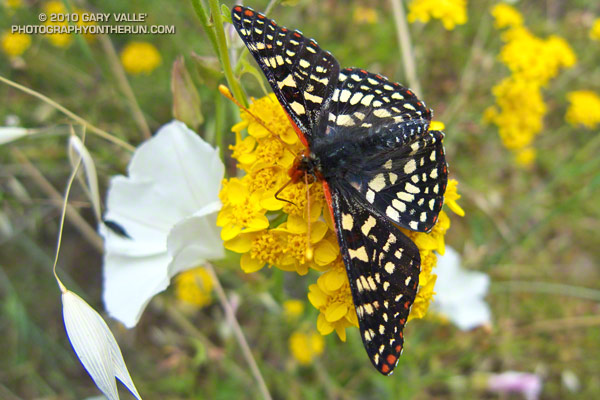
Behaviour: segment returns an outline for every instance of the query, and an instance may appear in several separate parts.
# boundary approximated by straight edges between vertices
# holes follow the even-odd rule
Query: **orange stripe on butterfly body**
[[[336,232],[338,228],[335,223],[335,217],[332,204],[332,198],[330,188],[328,184],[325,180],[322,181],[323,187],[324,195],[330,211],[330,214],[334,222],[334,226],[336,230]]]

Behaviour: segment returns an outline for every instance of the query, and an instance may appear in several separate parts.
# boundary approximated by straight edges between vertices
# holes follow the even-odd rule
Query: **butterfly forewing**
[[[330,53],[322,50],[314,40],[305,38],[299,31],[292,31],[277,25],[274,21],[251,9],[236,5],[232,10],[232,18],[233,24],[267,78],[274,92],[290,117],[300,131],[299,134],[310,144],[313,127],[319,119],[321,111],[325,109],[336,85],[339,72],[339,64]]]
[[[353,189],[340,190],[332,187],[332,202],[337,234],[343,259],[346,267],[359,323],[362,340],[373,365],[382,373],[386,375],[390,374],[396,365],[403,347],[403,329],[416,295],[419,280],[420,256],[416,245],[388,221],[376,213],[371,212],[346,192]]]

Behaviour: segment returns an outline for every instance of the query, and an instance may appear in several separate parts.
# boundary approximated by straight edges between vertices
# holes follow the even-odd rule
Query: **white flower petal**
[[[30,134],[29,130],[24,128],[18,127],[0,127],[0,145],[8,143],[14,141],[23,137]]]
[[[117,176],[111,180],[107,198],[107,210],[104,221],[116,223],[125,230],[128,238],[109,229],[107,225],[101,225],[100,232],[105,239],[105,282],[104,301],[110,315],[120,320],[128,327],[133,327],[151,298],[168,287],[170,279],[174,274],[188,268],[194,267],[208,259],[215,259],[223,256],[223,248],[216,222],[216,212],[220,207],[218,194],[225,169],[217,151],[179,121],[173,121],[160,129],[155,136],[144,143],[136,150],[128,168],[129,177]]]
[[[104,258],[104,285],[103,298],[106,309],[111,317],[115,318],[122,322],[128,329],[136,325],[143,311],[152,297],[166,289],[169,284],[169,277],[167,273],[167,268],[172,258],[166,253],[144,257],[132,257],[111,253],[106,254]]]
[[[86,176],[88,194],[92,203],[95,214],[98,221],[101,220],[101,206],[96,169],[93,159],[82,141],[75,135],[71,135],[69,141],[69,149],[75,152],[80,156]],[[70,150],[69,154],[73,168],[75,166],[78,160],[73,156]]]
[[[489,287],[489,276],[481,272],[464,270],[460,266],[460,255],[452,248],[446,245],[446,250],[443,256],[438,255],[438,260],[435,272],[437,276],[434,300],[432,304],[432,310],[439,312],[445,316],[462,330],[468,330],[491,322],[491,311],[484,299]]]
[[[155,136],[144,143],[136,150],[129,166],[129,177],[119,176],[112,178],[108,192],[106,220],[118,222],[135,241],[166,243],[167,234],[176,223],[189,216],[204,206],[218,199],[218,193],[224,172],[224,168],[217,151],[179,121],[173,121],[160,129]],[[108,243],[106,247],[111,248],[112,243]]]
[[[169,276],[171,277],[180,272],[195,267],[209,259],[219,259],[224,257],[224,249],[222,240],[220,238],[220,229],[216,225],[217,214],[221,207],[220,201],[216,201],[205,206],[191,217],[183,220],[174,227],[168,236],[167,245],[169,253],[174,257],[169,267]]]
[[[124,362],[120,349],[113,335],[101,316],[82,299],[70,290],[62,294],[63,308],[63,315],[66,331],[74,350],[81,362],[92,378],[97,386],[110,400],[119,399],[115,377],[121,381],[137,399],[141,399]]]

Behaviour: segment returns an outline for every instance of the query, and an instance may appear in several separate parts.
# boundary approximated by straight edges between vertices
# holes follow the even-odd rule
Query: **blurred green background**
[[[486,390],[486,374],[512,370],[534,373],[543,379],[542,399],[600,398],[600,185],[599,130],[566,124],[567,92],[579,89],[600,92],[600,42],[588,39],[593,19],[600,17],[600,6],[596,0],[523,0],[514,4],[525,18],[525,25],[540,38],[556,33],[566,40],[577,54],[577,63],[542,88],[547,110],[542,131],[532,144],[538,156],[528,169],[517,164],[499,138],[497,127],[482,122],[485,109],[495,103],[491,88],[510,73],[497,59],[502,43],[489,9],[496,1],[469,1],[467,22],[448,32],[439,21],[409,24],[423,98],[446,127],[445,145],[452,178],[458,178],[465,218],[454,217],[446,241],[463,255],[463,267],[488,273],[492,281],[487,300],[493,311],[493,327],[466,332],[432,318],[413,322],[406,327],[406,349],[392,378],[379,376],[368,361],[356,329],[349,330],[346,344],[333,335],[326,336],[324,354],[302,367],[291,355],[287,340],[294,331],[315,329],[317,312],[308,303],[302,316],[289,320],[281,311],[281,303],[288,298],[306,299],[307,287],[316,280],[317,274],[300,277],[274,269],[245,276],[232,256],[218,265],[225,290],[239,302],[238,318],[274,398],[313,398],[500,398]],[[42,134],[0,146],[0,346],[0,399],[81,399],[99,393],[75,356],[64,332],[59,294],[51,272],[60,216],[60,203],[52,199],[37,172],[61,193],[71,172],[66,153],[70,120],[47,104],[20,91],[0,83],[0,127],[16,121],[21,127],[42,129]],[[144,140],[144,127],[136,117],[138,106],[152,133],[172,119],[171,66],[181,54],[200,94],[204,121],[197,131],[211,141],[217,128],[232,143],[229,127],[238,120],[238,109],[215,91],[218,75],[210,74],[192,54],[214,58],[213,50],[189,1],[108,1],[72,2],[72,7],[98,13],[147,13],[147,25],[174,25],[175,35],[111,35],[109,41],[73,37],[67,45],[58,46],[46,37],[33,34],[29,48],[17,58],[0,53],[0,75],[45,95],[95,125],[135,146]],[[145,398],[188,399],[260,398],[255,384],[218,303],[199,309],[179,308],[172,288],[154,299],[137,327],[129,331],[109,320],[136,385]],[[270,15],[283,25],[300,30],[334,54],[342,66],[358,66],[406,83],[389,1],[312,1],[303,0],[275,6]],[[98,310],[102,310],[102,254],[67,220],[59,264],[61,278]],[[125,151],[91,134],[85,143],[94,155],[103,192],[110,176],[124,172],[129,156]],[[148,74],[125,74],[117,58],[130,41],[150,42],[160,53],[160,64]],[[35,24],[46,3],[24,0],[19,8],[0,7],[0,32],[15,24]],[[76,184],[71,202],[91,224],[95,223],[84,192]],[[263,93],[255,78],[246,73],[241,80],[248,93],[259,98]],[[268,2],[255,0],[248,5],[263,11]],[[128,80],[135,103],[122,80]],[[368,10],[375,18],[360,18]]]

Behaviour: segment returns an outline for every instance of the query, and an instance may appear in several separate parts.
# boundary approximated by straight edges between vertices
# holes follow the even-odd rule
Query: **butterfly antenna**
[[[310,261],[312,261],[314,254],[310,239],[311,237],[311,222],[310,199],[310,190],[308,182],[308,174],[304,174],[306,191],[307,203],[307,233],[306,258]]]
[[[291,178],[287,183],[277,190],[277,191],[274,196],[275,198],[275,199],[289,203],[293,205],[297,205],[295,203],[289,200],[282,198],[278,197],[278,196],[289,184],[293,182],[293,181]]]
[[[264,128],[274,137],[280,141],[284,146],[284,148],[290,152],[295,158],[296,154],[288,147],[288,144],[283,141],[280,136],[274,133],[261,118],[251,112],[248,108],[244,107],[241,103],[234,98],[230,90],[227,86],[220,84],[218,87],[219,92],[225,97],[229,99],[241,109],[247,113],[251,116]]]

